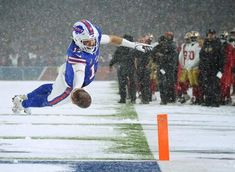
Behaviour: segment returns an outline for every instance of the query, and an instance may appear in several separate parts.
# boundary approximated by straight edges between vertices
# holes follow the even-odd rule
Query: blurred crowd
[[[40,47],[32,46],[33,47],[29,50],[21,50],[11,49],[9,48],[4,50],[0,60],[0,66],[9,66],[20,67],[39,66],[56,66],[61,65],[65,57],[61,56],[60,56],[52,51],[51,51],[48,53],[41,52],[41,48]]]
[[[0,44],[0,65],[9,66],[13,65],[24,66],[32,65],[33,66],[58,65],[63,61],[66,50],[71,40],[71,26],[78,20],[85,18],[90,20],[102,29],[103,33],[108,34],[123,35],[123,33],[128,33],[137,38],[142,34],[150,32],[156,37],[160,34],[167,30],[174,31],[175,41],[181,41],[185,32],[194,29],[201,33],[205,33],[207,28],[213,27],[217,30],[224,30],[227,28],[232,28],[234,23],[235,17],[234,13],[235,5],[234,0],[228,0],[224,1],[218,0],[199,0],[195,1],[179,0],[167,0],[163,1],[159,0],[130,0],[126,1],[120,0],[104,0],[100,1],[88,0],[84,1],[78,0],[70,0],[66,1],[60,0],[19,0],[0,0],[0,11],[2,11],[0,21],[0,35],[1,39]],[[113,47],[101,47],[101,56],[100,65],[108,65],[109,61],[109,57],[113,54]],[[12,54],[11,58],[8,57]],[[12,63],[12,57],[14,62]]]
[[[134,104],[138,98],[141,104],[147,104],[157,99],[156,92],[160,91],[160,104],[165,105],[169,103],[189,103],[189,104],[215,107],[219,107],[221,105],[235,105],[235,100],[232,100],[233,95],[235,95],[235,28],[229,31],[225,31],[218,33],[213,29],[208,29],[204,37],[202,37],[198,31],[190,31],[185,33],[183,43],[178,46],[174,40],[174,32],[166,32],[158,38],[157,42],[153,42],[153,34],[147,34],[137,40],[146,44],[152,45],[153,49],[149,49],[144,53],[124,47],[118,47],[115,52],[109,64],[111,71],[114,65],[117,67],[120,99],[119,103],[125,103],[129,101]],[[133,36],[125,34],[123,37],[133,42]]]

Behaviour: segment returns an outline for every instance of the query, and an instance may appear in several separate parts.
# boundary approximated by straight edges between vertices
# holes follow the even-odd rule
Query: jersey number
[[[184,51],[184,59],[186,60],[189,55],[189,59],[191,60],[194,60],[195,56],[194,51]]]
[[[94,66],[93,64],[90,70],[91,74],[89,79],[92,79],[95,75],[95,71]]]

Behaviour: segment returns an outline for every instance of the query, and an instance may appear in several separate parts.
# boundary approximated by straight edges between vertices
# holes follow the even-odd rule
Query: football
[[[77,88],[76,90],[75,88],[71,94],[71,97],[72,103],[76,105],[81,108],[88,108],[91,104],[91,97],[88,92],[81,88]]]

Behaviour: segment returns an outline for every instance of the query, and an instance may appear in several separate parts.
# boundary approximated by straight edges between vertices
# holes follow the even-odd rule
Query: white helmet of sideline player
[[[94,25],[93,25],[87,20],[83,20],[76,22],[73,26],[73,31],[72,33],[73,39],[75,43],[80,49],[82,51],[89,53],[93,53],[97,50],[98,46],[98,32]]]

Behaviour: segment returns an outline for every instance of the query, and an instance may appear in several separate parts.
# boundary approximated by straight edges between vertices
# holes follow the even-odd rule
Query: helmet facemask
[[[191,41],[194,43],[198,41],[196,40],[199,38],[195,37],[191,37]]]
[[[199,32],[195,31],[191,31],[191,39],[192,43],[193,43],[197,42],[200,36]]]
[[[84,51],[88,53],[93,53],[96,48],[97,44],[97,39],[96,41],[95,37],[87,37],[86,39],[86,36],[77,34],[74,31],[73,33],[73,39],[76,45],[79,47],[81,51]]]
[[[87,40],[83,39],[85,40],[81,40],[82,45],[83,43],[83,49],[85,50],[82,50],[88,53],[90,53],[94,52],[94,51],[96,47],[96,39],[91,39]]]

